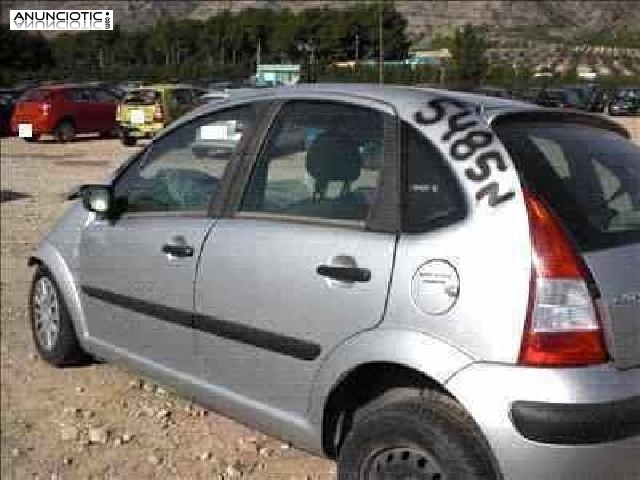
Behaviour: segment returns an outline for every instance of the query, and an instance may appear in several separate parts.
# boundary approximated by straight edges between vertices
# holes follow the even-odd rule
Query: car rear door
[[[396,245],[395,216],[396,132],[396,117],[390,106],[374,103],[353,104],[324,101],[298,100],[285,103],[268,132],[252,166],[249,157],[231,192],[232,201],[226,218],[220,218],[204,246],[196,280],[195,303],[195,325],[201,378],[249,401],[263,402],[282,411],[304,413],[307,407],[308,392],[314,375],[322,361],[334,347],[360,331],[372,328],[383,318]]]
[[[221,180],[241,148],[243,136],[249,132],[256,118],[252,107],[240,107],[201,117],[177,128],[157,140],[117,178],[113,186],[116,204],[120,206],[121,214],[112,219],[90,218],[82,234],[80,249],[80,274],[82,303],[86,316],[89,335],[94,341],[180,372],[194,372],[194,340],[192,332],[193,286],[199,256],[204,240],[216,221],[209,209],[217,197]],[[245,125],[245,129],[223,148],[202,151],[195,148],[205,138],[214,139],[230,122]]]

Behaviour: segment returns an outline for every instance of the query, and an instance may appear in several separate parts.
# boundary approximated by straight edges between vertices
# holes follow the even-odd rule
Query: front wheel
[[[34,342],[39,355],[50,364],[57,366],[62,366],[81,363],[87,359],[78,342],[76,334],[68,309],[52,274],[45,267],[39,266],[35,273],[32,284],[29,301],[31,326]]]
[[[121,141],[124,146],[135,146],[137,140],[135,137],[129,136],[125,134],[121,137]]]
[[[488,446],[475,423],[457,402],[444,394],[427,390],[421,394],[393,398],[389,401],[376,401],[355,414],[353,427],[348,433],[339,455],[338,480],[380,480],[403,479],[430,480],[497,480],[499,477],[494,468]]]

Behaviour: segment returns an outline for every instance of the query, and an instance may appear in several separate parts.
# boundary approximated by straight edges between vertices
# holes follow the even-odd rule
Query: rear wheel
[[[74,140],[76,135],[75,127],[73,123],[69,120],[64,120],[59,123],[55,129],[54,133],[54,137],[59,141],[64,142],[70,142]]]
[[[137,140],[135,137],[129,136],[125,134],[121,137],[121,141],[123,145],[128,146],[133,146],[136,144]]]
[[[474,422],[459,404],[449,397],[439,392],[427,391],[421,394],[406,396],[390,395],[388,400],[383,397],[364,407],[355,415],[353,428],[348,433],[339,455],[339,480],[381,480],[404,479],[427,480],[495,480],[499,478],[494,469],[487,444]]]
[[[74,327],[65,302],[51,273],[45,267],[41,266],[35,272],[30,293],[29,304],[31,325],[33,337],[36,348],[43,359],[52,365],[59,366],[81,363],[88,359],[79,345]]]

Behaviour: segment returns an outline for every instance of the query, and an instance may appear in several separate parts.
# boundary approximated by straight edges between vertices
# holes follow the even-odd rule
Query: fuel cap
[[[458,273],[456,269],[450,262],[440,259],[434,259],[426,262],[419,267],[413,277],[412,282],[412,298],[414,303],[420,310],[429,315],[439,315],[444,314],[451,310],[455,304],[459,296],[460,285]]]

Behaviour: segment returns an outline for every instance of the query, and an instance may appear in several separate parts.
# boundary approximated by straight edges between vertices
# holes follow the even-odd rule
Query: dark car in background
[[[607,107],[607,110],[610,115],[640,115],[640,87],[628,87],[624,88],[621,88],[615,91]]]
[[[37,141],[42,135],[50,134],[60,141],[72,141],[78,133],[98,133],[104,136],[112,135],[116,129],[116,111],[118,99],[113,93],[101,87],[73,84],[64,84],[36,88],[28,90],[22,95],[16,104],[11,121],[11,131],[18,134],[22,124],[24,130],[29,130],[31,134],[24,137],[26,141]]]
[[[566,108],[582,110],[586,110],[586,103],[577,89],[571,88],[557,88],[553,89],[545,89],[540,91],[534,101],[538,105],[553,108]]]
[[[22,89],[0,89],[0,136],[6,136],[11,134],[11,127],[10,123],[16,101],[22,94],[24,90]]]

